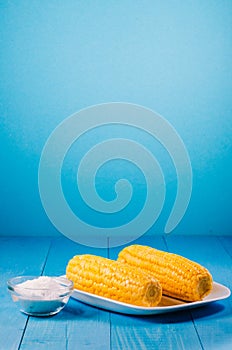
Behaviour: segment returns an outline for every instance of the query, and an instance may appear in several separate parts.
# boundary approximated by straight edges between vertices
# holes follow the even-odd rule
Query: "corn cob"
[[[75,255],[68,263],[66,269],[66,276],[74,282],[74,288],[118,301],[135,305],[147,307],[155,306],[160,302],[162,295],[162,289],[158,281],[153,277],[133,267],[128,266],[117,261],[89,254],[82,255]]]
[[[213,282],[212,277],[208,270],[199,264],[179,255],[158,250],[147,246],[136,245],[132,245],[123,249],[119,254],[118,261],[125,263],[138,268],[154,276],[160,283],[162,287],[163,293],[165,295],[186,301],[198,301],[210,293]]]

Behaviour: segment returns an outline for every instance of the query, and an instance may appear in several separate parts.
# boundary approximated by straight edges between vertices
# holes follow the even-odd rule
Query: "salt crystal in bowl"
[[[73,287],[73,282],[69,280],[65,277],[33,276],[19,276],[11,279],[7,281],[8,289],[11,294],[13,301],[18,302],[20,306],[20,311],[28,315],[37,316],[49,316],[54,315],[61,311],[67,303],[72,293]]]

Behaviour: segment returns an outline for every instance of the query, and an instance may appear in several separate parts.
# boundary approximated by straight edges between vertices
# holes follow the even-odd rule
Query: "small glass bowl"
[[[35,316],[48,316],[55,315],[64,308],[68,301],[72,293],[73,289],[73,282],[69,280],[64,276],[60,277],[34,276],[20,276],[9,279],[7,283],[8,287],[8,290],[11,294],[13,302],[19,302],[20,307],[20,311],[28,315]],[[32,288],[21,284],[27,281],[36,280],[41,277],[52,279],[52,288],[48,288],[40,287]]]

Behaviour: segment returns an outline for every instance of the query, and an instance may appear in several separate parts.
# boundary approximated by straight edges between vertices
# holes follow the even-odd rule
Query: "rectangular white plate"
[[[106,298],[96,295],[75,289],[73,290],[72,298],[85,303],[92,306],[108,310],[125,314],[138,315],[148,315],[165,313],[170,312],[202,306],[209,303],[228,298],[231,293],[229,289],[223,285],[216,282],[213,283],[213,288],[210,294],[201,301],[193,302],[185,302],[175,299],[169,297],[163,296],[160,304],[156,307],[146,307],[136,306]]]

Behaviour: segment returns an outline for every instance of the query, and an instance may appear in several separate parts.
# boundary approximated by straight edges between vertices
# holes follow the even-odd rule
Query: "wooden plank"
[[[12,300],[10,295],[7,290],[7,280],[12,277],[20,275],[40,275],[42,272],[50,244],[50,238],[12,237],[0,237],[0,288],[1,294],[0,323],[0,349],[8,350],[9,349],[17,349],[19,345],[28,317],[20,312],[18,307]]]
[[[220,241],[217,237],[201,236],[186,236],[182,237],[176,236],[169,236],[166,240],[170,251],[183,255],[204,265],[210,270],[213,276],[214,280],[227,286],[232,290],[232,261],[231,257],[222,245]],[[232,347],[232,305],[231,298],[207,306],[193,310],[191,311],[196,329],[203,347],[206,350],[228,349]]]
[[[20,349],[21,350],[43,350],[52,349],[56,350],[69,349],[94,349],[98,350],[105,349],[110,349],[110,330],[109,313],[105,311],[80,303],[70,298],[68,305],[58,314],[52,317],[46,318],[34,318],[30,317]],[[49,253],[44,271],[44,275],[61,275],[65,273],[65,267],[69,259],[78,254],[90,253],[105,256],[107,255],[107,249],[98,249],[80,245],[65,238],[53,238],[52,244]]]
[[[111,313],[70,300],[66,308],[56,316],[48,318],[38,318],[28,317],[20,313],[11,299],[6,287],[6,280],[14,275],[25,274],[36,274],[59,275],[64,273],[66,264],[69,258],[76,254],[90,253],[117,258],[118,251],[123,247],[110,248],[109,250],[91,248],[79,245],[63,237],[55,238],[18,237],[14,238],[0,237],[0,294],[2,303],[0,311],[0,349],[18,349],[22,335],[25,330],[20,349],[26,350],[49,349],[122,349],[177,349],[203,349],[207,350],[222,349],[229,349],[232,345],[232,311],[231,298],[214,304],[187,312],[146,317],[135,317]],[[173,236],[149,236],[142,237],[133,243],[147,244],[162,249],[168,249],[179,254],[184,255],[205,265],[212,273],[215,280],[226,285],[232,289],[232,278],[231,237]]]
[[[65,309],[55,316],[47,318],[36,318],[30,317],[22,344],[21,345],[20,350],[40,350],[55,349],[53,350],[94,349],[99,350],[106,349],[110,349],[110,334],[109,313],[77,302],[71,299],[69,303]]]
[[[68,326],[68,345],[67,349],[71,350],[74,349],[86,349],[93,350],[91,349],[102,350],[102,349],[106,350],[110,349],[110,316],[109,312],[101,310],[100,309],[85,305],[72,300],[69,311],[68,309],[65,311],[69,312],[69,319],[73,316],[72,322]]]
[[[188,313],[184,312],[176,312],[178,313],[165,314],[161,316],[139,317],[132,317],[114,314],[111,314],[111,319],[112,329],[111,333],[112,345],[111,350],[117,350],[125,349],[136,350],[141,349],[146,350],[155,349],[164,350],[171,349],[202,350],[202,348],[190,317]]]
[[[192,320],[191,314],[187,311],[183,311],[173,313],[160,315],[135,317],[131,316],[122,315],[114,313],[111,314],[111,349],[114,350],[128,349],[133,350],[144,349],[157,349],[161,350],[172,349],[200,350],[202,348]],[[155,236],[148,235],[141,237],[133,243],[144,244],[164,250],[167,249],[166,244],[162,236]],[[110,248],[110,257],[116,259],[119,251],[124,247]]]

